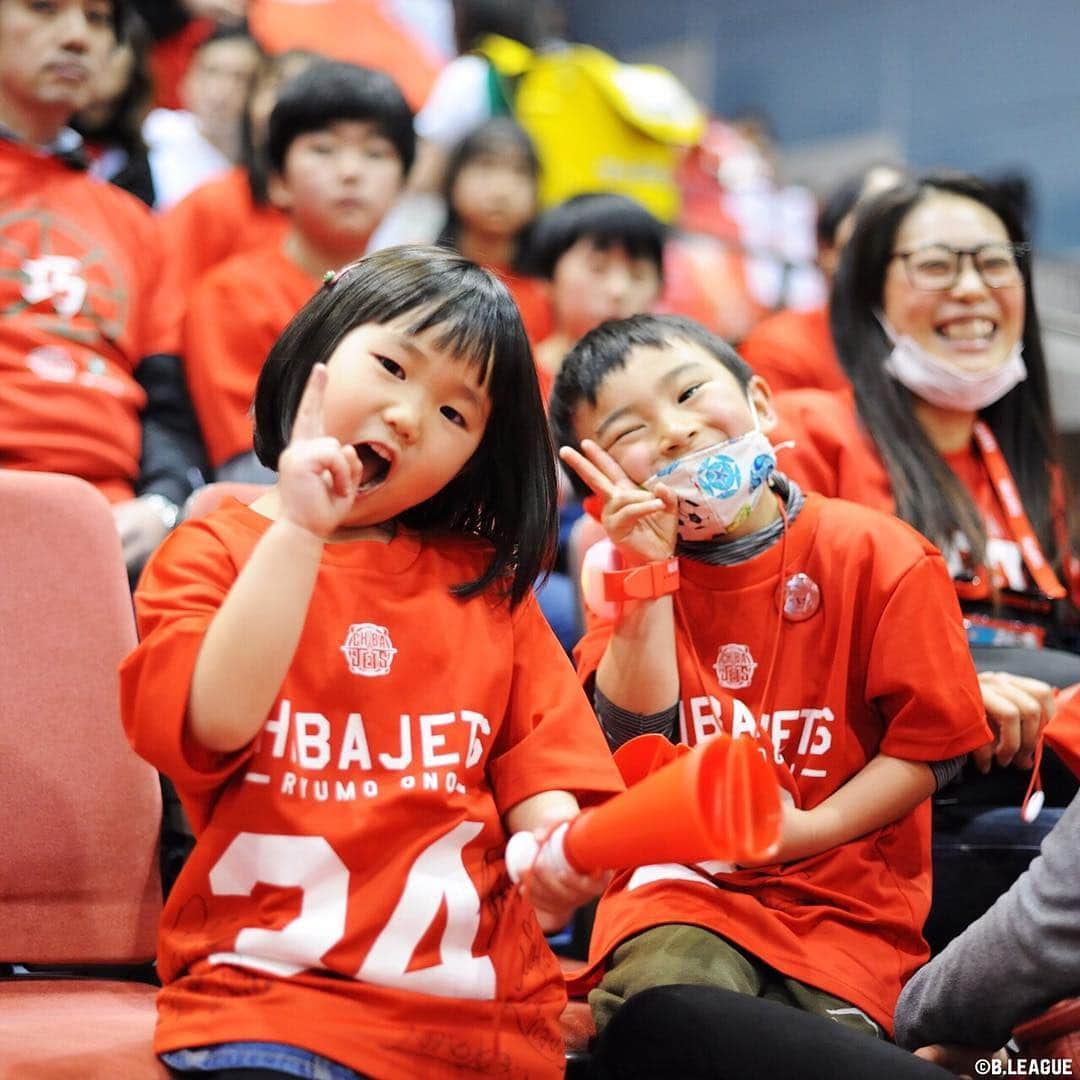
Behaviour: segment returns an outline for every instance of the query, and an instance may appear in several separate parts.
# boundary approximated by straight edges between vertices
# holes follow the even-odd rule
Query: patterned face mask
[[[679,458],[645,481],[644,486],[651,491],[659,482],[671,489],[678,497],[678,534],[684,541],[705,541],[715,539],[743,523],[753,511],[767,486],[766,481],[776,467],[775,449],[758,427],[755,413],[755,430]]]

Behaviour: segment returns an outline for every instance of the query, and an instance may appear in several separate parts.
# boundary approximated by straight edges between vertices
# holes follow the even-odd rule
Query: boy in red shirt
[[[602,523],[626,568],[678,561],[679,575],[650,573],[654,594],[625,602],[612,618],[597,618],[576,652],[580,671],[611,744],[651,729],[692,745],[719,731],[757,739],[774,761],[787,801],[781,847],[770,865],[648,866],[618,875],[600,904],[591,947],[592,969],[603,977],[589,998],[600,1028],[629,996],[653,985],[707,984],[780,1000],[878,1035],[891,1030],[893,1006],[902,984],[928,955],[920,930],[930,905],[929,795],[990,737],[951,582],[939,553],[913,530],[866,508],[802,493],[778,474],[767,434],[775,422],[768,387],[721,341],[690,320],[668,316],[643,316],[606,324],[583,338],[567,358],[556,382],[549,411],[563,459],[603,500]]]
[[[390,77],[340,61],[317,61],[285,86],[270,118],[268,153],[271,167],[269,198],[290,215],[290,226],[283,240],[232,257],[209,272],[193,290],[184,324],[184,353],[190,388],[210,458],[219,479],[269,482],[274,477],[253,458],[250,408],[259,372],[273,343],[295,313],[317,289],[325,275],[362,255],[376,226],[400,192],[414,155],[412,113]]]
[[[0,0],[0,321],[0,466],[73,474],[95,484],[112,503],[129,571],[135,571],[175,522],[178,506],[190,491],[203,456],[174,342],[163,319],[158,283],[162,255],[151,216],[135,197],[85,175],[78,136],[64,126],[88,99],[93,81],[114,45],[122,6],[109,0],[67,0],[49,5],[30,5],[18,0]]]

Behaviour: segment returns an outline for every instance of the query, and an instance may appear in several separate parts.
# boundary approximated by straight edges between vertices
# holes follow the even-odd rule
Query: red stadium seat
[[[1013,1033],[1022,1057],[1030,1059],[1053,1059],[1071,1062],[1073,1072],[1080,1074],[1080,997],[1072,997],[1059,1002],[1042,1014],[1018,1026]]]
[[[165,1077],[151,1050],[155,988],[149,984],[85,975],[88,967],[146,965],[153,959],[161,900],[158,853],[161,800],[158,776],[128,748],[119,722],[116,666],[135,643],[135,628],[121,548],[108,503],[92,486],[73,477],[0,469],[0,624],[4,629],[0,661],[0,889],[0,966],[23,965],[37,970],[31,975],[14,974],[0,981],[0,1078]],[[80,969],[84,977],[47,976],[40,968]]]

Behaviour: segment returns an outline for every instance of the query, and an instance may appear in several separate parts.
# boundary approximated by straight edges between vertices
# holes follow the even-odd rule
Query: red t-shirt
[[[766,317],[755,326],[741,343],[738,351],[755,372],[765,378],[774,392],[812,387],[831,391],[848,389],[849,381],[839,362],[832,340],[827,306],[809,310],[783,310]]]
[[[272,205],[257,205],[253,199],[247,174],[242,167],[234,167],[225,173],[199,186],[160,216],[159,222],[165,248],[169,253],[169,259],[162,271],[168,281],[170,293],[175,297],[173,316],[178,327],[183,318],[190,293],[196,282],[210,269],[234,255],[278,242],[284,238],[289,226],[288,216]]]
[[[780,424],[769,437],[777,444],[790,438],[795,446],[778,452],[779,467],[806,489],[864,504],[892,514],[897,510],[890,479],[875,445],[860,424],[851,391],[831,393],[815,390],[780,393],[774,401]],[[992,574],[978,573],[967,556],[967,543],[957,536],[946,555],[954,577],[968,577],[973,571],[980,578],[986,600],[991,598],[990,587],[1005,588],[1021,593],[1037,591],[1025,566],[1020,546],[1013,537],[984,463],[972,443],[958,452],[943,455],[943,459],[962,483],[982,517],[987,537],[987,557]],[[1067,581],[1075,604],[1080,597],[1077,580]],[[1055,503],[1052,512],[1063,516],[1065,507]]]
[[[163,257],[157,228],[145,206],[128,193],[25,145],[0,139],[0,312],[0,466],[74,474],[96,485],[112,502],[131,498],[139,469],[141,442],[140,413],[147,399],[133,375],[142,358],[157,353],[178,353],[177,343],[163,314],[160,272]]]
[[[505,267],[492,267],[510,292],[519,310],[526,333],[532,346],[544,340],[551,332],[553,327],[553,318],[548,287],[545,282],[537,278],[517,273]]]
[[[234,501],[208,517],[180,526],[154,554],[135,596],[141,643],[121,667],[122,718],[135,749],[174,781],[198,841],[168,900],[161,924],[156,1052],[237,1040],[289,1041],[372,1076],[457,1078],[466,1070],[539,1077],[562,1076],[565,1055],[557,1019],[565,1003],[564,981],[528,904],[511,885],[505,871],[503,814],[523,800],[545,790],[571,790],[588,802],[620,790],[621,780],[573,671],[531,596],[513,611],[485,596],[457,600],[449,586],[475,578],[489,557],[487,545],[463,539],[429,543],[403,532],[390,542],[326,544],[300,643],[261,733],[243,751],[223,757],[199,749],[184,737],[191,674],[208,625],[270,521]]]
[[[945,760],[985,744],[990,735],[953,588],[941,556],[902,521],[841,501],[810,495],[784,541],[742,564],[725,567],[681,559],[676,625],[681,739],[692,745],[719,731],[752,737],[760,724],[771,744],[781,784],[800,809],[815,808],[879,754],[923,762]],[[684,922],[713,930],[785,974],[848,1000],[891,1031],[893,1009],[902,984],[929,956],[921,932],[931,897],[930,807],[929,799],[897,822],[818,855],[786,864],[739,870],[728,864],[650,866],[619,874],[599,905],[589,960],[601,965],[619,943],[651,926]],[[819,589],[820,607],[803,622],[781,617],[777,587],[798,572],[807,575]],[[579,675],[590,681],[611,637],[612,624],[597,622],[578,646]]]
[[[278,242],[270,246],[234,256],[211,270],[193,289],[183,327],[183,352],[189,387],[211,463],[215,468],[234,457],[252,449],[253,427],[250,411],[258,377],[269,351],[286,325],[321,285],[285,256]]]

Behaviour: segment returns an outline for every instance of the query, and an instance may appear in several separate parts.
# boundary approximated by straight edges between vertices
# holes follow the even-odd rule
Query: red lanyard
[[[1049,599],[1062,599],[1068,595],[1044,556],[1023,506],[1013,478],[995,437],[987,424],[982,421],[976,421],[973,434],[985,467],[1007,520],[1009,531],[1019,547],[1024,561],[1039,590]]]

